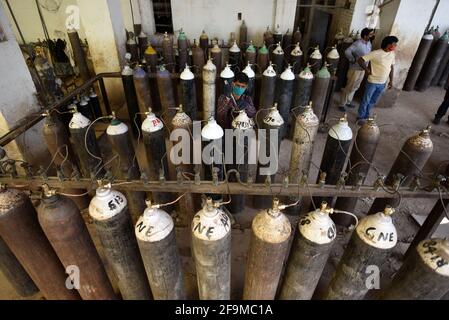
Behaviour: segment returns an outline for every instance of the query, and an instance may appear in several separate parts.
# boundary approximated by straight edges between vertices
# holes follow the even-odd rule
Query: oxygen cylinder
[[[260,108],[256,116],[256,120],[258,128],[262,127],[262,122],[265,117],[270,111],[271,107],[274,105],[276,84],[276,73],[271,63],[268,67],[263,73],[262,78],[262,82],[260,96]]]
[[[246,95],[250,96],[253,101],[254,101],[255,89],[255,73],[251,67],[250,63],[248,61],[248,64],[242,72],[246,74],[247,75],[249,80],[248,85],[246,91]]]
[[[349,67],[350,63],[348,59],[346,57],[345,53],[344,53],[347,48],[352,45],[353,41],[352,37],[348,35],[343,41],[339,54],[340,54],[340,58],[336,76],[337,76],[336,91],[340,91],[340,89],[346,86],[347,78],[347,74]]]
[[[137,162],[135,159],[135,154],[127,125],[115,118],[114,118],[106,129],[107,137],[112,149],[113,154],[118,156],[112,168],[112,172],[116,178],[126,180],[136,180],[140,179],[140,170]],[[125,193],[129,203],[129,210],[134,222],[138,219],[145,206],[146,193],[138,191],[129,191]]]
[[[252,41],[250,41],[250,43],[246,50],[245,51],[245,63],[248,64],[252,65],[256,64],[257,56],[256,52],[256,48],[254,46]]]
[[[345,38],[345,37],[343,33],[343,29],[339,29],[339,30],[336,34],[334,38],[335,41],[337,46],[337,49],[339,49],[339,47],[343,42]]]
[[[274,300],[283,267],[283,263],[287,255],[290,235],[292,229],[289,220],[281,210],[284,206],[279,206],[279,200],[275,198],[271,208],[263,210],[255,217],[252,223],[252,234],[247,259],[243,300]]]
[[[236,42],[235,40],[234,42],[230,49],[229,50],[229,63],[231,68],[233,72],[236,72],[236,67],[240,68],[241,60],[241,51]]]
[[[333,276],[329,286],[324,295],[324,300],[361,300],[365,296],[369,289],[367,285],[367,278],[372,273],[366,272],[370,266],[376,266],[380,268],[386,263],[392,248],[394,248],[397,242],[397,232],[391,217],[394,211],[391,207],[386,207],[384,211],[371,215],[367,216],[360,220],[359,224],[353,234]]]
[[[281,289],[279,299],[284,300],[311,300],[327,261],[335,239],[336,239],[336,227],[329,215],[333,210],[327,207],[327,203],[323,202],[319,208],[309,213],[300,219],[290,252],[286,267],[284,279]]]
[[[145,55],[144,53],[148,46],[148,37],[142,30],[138,37],[139,50],[140,54],[140,60],[143,60]]]
[[[298,26],[296,31],[293,34],[292,43],[300,43],[302,39],[302,36],[299,26]]]
[[[196,44],[196,39],[194,39],[194,44],[192,50],[192,54],[193,64],[196,68],[196,74],[200,74],[204,66],[205,62],[205,54],[202,48],[198,46],[197,42]]]
[[[91,106],[94,113],[94,117],[95,119],[101,117],[102,115],[102,111],[99,100],[98,96],[95,91],[94,88],[91,88],[89,93],[89,97]]]
[[[290,53],[290,64],[292,65],[293,73],[295,74],[299,74],[301,69],[303,57],[303,52],[302,52],[300,47],[299,42],[298,42],[295,47]]]
[[[172,38],[169,36],[167,32],[165,32],[164,37],[162,43],[162,52],[164,64],[167,70],[172,73],[174,72],[175,66],[174,60],[173,43]]]
[[[284,137],[287,131],[287,126],[288,126],[291,107],[292,105],[293,91],[295,76],[291,70],[291,66],[289,64],[282,74],[281,74],[276,87],[277,95],[277,102],[279,107],[279,111],[286,125],[280,129],[280,133],[282,138]]]
[[[0,189],[0,203],[2,203],[0,210],[0,236],[19,261],[46,299],[51,300],[76,300],[80,299],[78,292],[74,290],[69,290],[66,286],[67,275],[60,261],[39,225],[36,212],[29,198],[22,192],[12,189]]]
[[[207,35],[204,30],[203,30],[200,36],[199,40],[200,46],[202,49],[204,53],[204,57],[206,58],[208,57],[209,43],[209,39]],[[206,61],[203,61],[203,65],[204,63]]]
[[[23,297],[28,297],[36,294],[39,290],[25,270],[6,244],[0,236],[0,271],[5,277],[18,294]]]
[[[77,30],[73,28],[67,30],[68,36],[73,53],[73,57],[75,61],[76,66],[78,67],[79,73],[83,81],[83,82],[87,82],[90,78],[90,73],[84,49],[82,47],[81,41],[78,34]]]
[[[291,156],[289,170],[289,181],[292,183],[299,183],[298,179],[299,179],[302,173],[308,174],[312,156],[314,143],[318,130],[319,124],[319,120],[313,111],[311,103],[305,107],[304,111],[297,116],[294,126],[294,130],[292,142]]]
[[[147,207],[135,227],[135,233],[140,251],[145,267],[146,272],[151,288],[152,293],[155,300],[178,300],[185,299],[185,294],[183,280],[183,274],[181,266],[181,260],[178,252],[174,224],[172,219],[168,213],[160,209],[158,205],[154,205],[148,200]]]
[[[232,128],[234,131],[233,144],[232,163],[227,167],[238,171],[241,183],[247,182],[249,171],[249,142],[251,135],[248,136],[244,131],[253,130],[254,125],[254,121],[247,116],[245,110],[240,110],[238,115],[232,122]],[[245,207],[245,195],[233,195],[231,203],[226,206],[231,214],[239,214]],[[229,177],[229,182],[239,182],[235,174]]]
[[[360,31],[358,31],[354,34],[353,35],[353,40],[354,42],[360,39]]]
[[[430,138],[430,126],[429,128],[424,129],[418,134],[411,137],[405,142],[390,171],[384,182],[385,185],[390,186],[394,184],[396,176],[400,174],[405,177],[401,184],[402,186],[406,186],[413,180],[414,176],[418,175],[425,165],[432,153],[433,149],[433,144]],[[388,204],[394,207],[398,200],[398,199],[377,198],[373,203],[368,213],[374,213],[379,211],[379,208]]]
[[[292,43],[292,34],[290,31],[290,29],[289,28],[285,34],[284,34],[282,42],[282,46],[286,56],[289,60],[290,56],[290,52],[293,50],[291,49]]]
[[[39,222],[44,232],[65,268],[72,266],[77,266],[81,274],[78,292],[84,300],[112,300],[117,299],[116,295],[109,280],[99,255],[98,254],[80,212],[72,200],[58,195],[52,190],[44,190],[44,197],[38,209],[38,216]]]
[[[320,172],[326,173],[325,185],[336,185],[339,180],[345,164],[346,159],[353,137],[352,131],[348,124],[346,114],[340,119],[338,123],[330,128],[328,134],[320,168]],[[331,204],[332,198],[314,198],[315,203],[320,203],[324,201]],[[317,180],[317,183],[320,183],[320,175]]]
[[[134,84],[136,92],[139,109],[139,113],[145,113],[149,108],[153,108],[152,98],[151,96],[150,85],[148,75],[139,65],[134,69],[133,76]],[[141,115],[136,118],[137,125],[141,126],[143,115]],[[134,119],[133,117],[130,122],[133,123]]]
[[[135,38],[135,34],[133,32],[129,32],[128,35],[128,39],[126,44],[127,52],[129,52],[131,55],[130,61],[134,63],[139,61],[139,58],[138,45]]]
[[[203,154],[202,158],[204,169],[204,180],[208,181],[212,181],[214,176],[214,170],[218,180],[222,181],[224,176],[223,169],[223,157],[222,146],[223,142],[222,140],[224,133],[223,129],[219,126],[214,118],[210,118],[208,122],[201,131],[201,135],[203,143]],[[223,197],[220,195],[210,195],[211,199],[218,200]]]
[[[381,299],[392,300],[440,300],[449,290],[449,243],[447,239],[428,239],[420,242],[409,257],[407,257],[401,268],[396,274],[388,288],[381,295]]]
[[[156,76],[158,88],[161,100],[162,111],[163,115],[162,117],[166,125],[170,125],[172,119],[176,112],[175,110],[176,106],[174,93],[172,81],[170,72],[163,66],[160,66]]]
[[[142,124],[142,129],[143,139],[145,147],[145,151],[149,165],[149,169],[148,176],[151,181],[159,181],[161,173],[165,177],[169,177],[165,137],[165,131],[163,122],[150,110],[146,118]],[[170,202],[172,197],[169,193],[153,192],[153,200],[159,204],[164,204]]]
[[[73,166],[76,166],[77,162],[72,150],[68,133],[66,129],[56,116],[52,116],[47,112],[45,115],[45,120],[43,128],[43,135],[49,151],[54,160],[54,162],[61,170],[65,177],[70,178],[73,172]],[[87,208],[89,203],[89,200],[87,196],[75,197],[73,199],[80,210]],[[76,189],[64,189],[64,192],[70,194],[80,194],[84,193],[84,190]]]
[[[96,195],[92,200],[89,207],[89,213],[94,222],[95,228],[105,252],[106,260],[113,270],[118,279],[118,284],[123,300],[147,300],[151,299],[151,294],[147,279],[135,236],[133,230],[133,226],[128,209],[128,202],[124,195],[106,186],[101,186],[96,191]]]
[[[138,125],[140,121],[141,123],[141,118],[135,116],[139,111],[139,106],[135,87],[133,77],[133,71],[128,62],[122,70],[122,81],[124,89],[126,103],[129,117],[132,122],[135,118]],[[132,125],[132,129],[134,137],[137,138],[138,136],[138,128],[135,127],[135,125]]]
[[[241,47],[245,52],[248,45],[248,30],[246,24],[244,19],[240,27],[239,38],[240,41],[239,42],[240,49]],[[253,62],[252,64],[254,64]]]
[[[230,64],[227,63],[226,66],[220,74],[221,82],[221,94],[229,97],[232,93],[232,82],[234,78],[234,73],[231,69]]]
[[[314,48],[314,50],[310,56],[309,55],[308,63],[310,64],[312,73],[315,74],[321,69],[322,65],[322,55],[319,49],[319,45]]]
[[[211,59],[209,59],[206,64],[203,68],[203,120],[207,120],[211,117],[215,117],[216,112],[215,108],[216,96],[216,88],[215,84],[216,78],[216,68]]]
[[[256,178],[256,183],[265,183],[269,175],[270,178],[270,182],[274,182],[277,170],[278,170],[278,165],[276,162],[276,172],[267,175],[264,171],[268,170],[273,163],[264,163],[273,158],[272,152],[276,152],[275,161],[278,161],[279,150],[281,145],[282,138],[280,134],[280,130],[284,123],[283,119],[277,108],[277,103],[273,108],[267,109],[269,112],[263,119],[261,126],[259,128],[265,131],[258,131],[259,136],[258,136],[260,144],[259,155],[258,159],[259,159]],[[265,196],[253,196],[253,207],[257,209],[263,209],[271,206],[272,202],[272,198]],[[271,135],[276,131],[277,137]]]
[[[364,182],[370,168],[370,163],[373,161],[380,138],[380,130],[374,118],[369,118],[360,128],[358,131],[354,146],[352,149],[350,157],[350,162],[352,165],[352,169],[348,166],[346,171],[348,175],[346,181],[346,185],[351,186],[362,185]],[[335,206],[337,209],[350,212],[354,212],[358,198],[341,197],[337,199]],[[333,215],[333,220],[339,225],[349,227],[352,219],[346,215],[337,213]]]
[[[445,86],[449,78],[449,63],[448,63],[438,83],[438,86],[443,87]]]
[[[271,60],[276,67],[276,72],[278,75],[282,73],[283,68],[284,64],[284,52],[280,44],[281,43],[277,43],[277,46],[273,51],[271,56]]]
[[[216,43],[212,49],[210,50],[211,56],[212,61],[216,67],[216,70],[217,74],[220,74],[222,70],[222,52],[220,48],[217,43]]]
[[[282,42],[283,35],[282,34],[280,30],[279,26],[278,24],[274,32],[273,33],[273,39],[275,44],[281,44]]]
[[[314,76],[310,69],[310,65],[307,65],[304,69],[299,75],[297,81],[295,91],[294,106],[303,106],[308,105],[311,99],[312,89],[314,80]]]
[[[92,128],[87,132],[91,123],[91,121],[76,110],[69,125],[69,129],[72,140],[72,147],[79,160],[81,175],[85,178],[90,178],[91,176],[102,177],[105,171],[101,167],[101,154],[97,142],[94,128]],[[91,154],[95,156],[96,158],[92,157]]]
[[[180,75],[180,81],[182,102],[185,112],[191,119],[196,120],[198,119],[197,112],[197,104],[196,91],[195,78],[188,65],[185,65],[185,69],[183,71]]]
[[[94,120],[94,116],[89,103],[85,95],[82,95],[80,101],[78,109],[81,114],[87,118],[92,121]]]
[[[333,46],[326,56],[326,60],[329,65],[329,72],[333,75],[335,75],[336,74],[340,58],[340,56],[336,47],[334,46]]]
[[[440,63],[440,65],[435,74],[431,82],[431,86],[437,86],[441,77],[443,74],[445,70],[445,67],[448,65],[449,61],[449,45],[448,48],[446,50]]]
[[[272,32],[271,33],[270,29],[268,25],[267,28],[263,35],[263,39],[265,44],[268,49],[275,43],[274,40]],[[271,52],[273,50],[270,50],[270,54]]]
[[[264,45],[259,49],[257,57],[257,64],[259,67],[260,72],[262,73],[268,68],[269,64],[269,52],[264,42]]]
[[[185,67],[185,66],[189,64],[189,56],[188,41],[186,36],[182,29],[181,30],[178,36],[178,44],[179,64],[179,70],[182,71]]]
[[[145,51],[145,59],[147,63],[149,72],[155,73],[157,71],[158,59],[158,55],[155,49],[150,45],[149,45]]]
[[[415,87],[419,75],[424,65],[426,59],[431,48],[433,41],[433,35],[427,32],[422,38],[419,46],[417,52],[414,57],[410,68],[408,72],[407,78],[404,85],[403,90],[408,91],[414,91]]]
[[[211,198],[208,198],[203,208],[195,216],[192,222],[192,254],[195,262],[200,300],[230,300],[231,261],[231,223],[227,214],[219,208],[219,204],[214,204]]]
[[[439,26],[437,24],[436,28],[433,28],[432,32],[431,30],[434,39],[434,43],[438,41],[438,40],[441,36],[441,34],[439,30]]]
[[[437,69],[441,66],[441,62],[445,53],[449,46],[449,37],[447,31],[440,37],[435,44],[429,54],[426,60],[425,65],[420,74],[417,85],[417,90],[421,92],[427,90],[430,86],[431,82],[433,78],[437,72]]]
[[[325,64],[320,71],[316,73],[315,78],[312,89],[311,98],[313,105],[314,112],[320,120],[321,119],[324,108],[329,87],[331,74],[329,72]]]

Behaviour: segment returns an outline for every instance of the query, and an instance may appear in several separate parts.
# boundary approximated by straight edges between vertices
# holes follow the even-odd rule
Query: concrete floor
[[[377,114],[377,121],[381,128],[381,140],[374,161],[380,172],[386,175],[407,138],[429,125],[437,108],[443,99],[444,91],[440,88],[431,88],[426,93],[412,92],[402,92],[394,108],[377,108],[373,111]],[[402,201],[399,211],[393,216],[399,235],[399,241],[390,258],[382,271],[382,284],[387,283],[402,264],[402,255],[407,249],[419,227],[415,220],[410,215],[414,214],[424,216],[430,212],[435,200],[410,199]],[[244,212],[235,216],[236,223],[232,235],[233,250],[232,255],[232,299],[241,299],[243,289],[246,255],[251,233],[251,222],[257,211],[248,206]],[[188,297],[192,299],[197,299],[196,278],[194,264],[191,258],[190,243],[190,229],[185,227],[177,227],[177,238],[183,263]],[[423,172],[433,173],[442,161],[449,160],[449,155],[446,148],[449,141],[449,125],[444,122],[438,126],[433,126],[431,130],[431,137],[434,144],[434,151]],[[317,296],[326,287],[343,251],[347,240],[350,235],[346,230],[339,230],[337,242],[334,247],[316,292]],[[20,299],[13,289],[0,272],[0,299]],[[313,161],[316,166],[320,165],[323,150],[326,137],[326,133],[319,133],[315,145]],[[280,172],[285,172],[289,165],[291,141],[284,140],[281,149],[281,159]],[[373,199],[364,198],[359,201],[355,214],[362,217],[369,209]],[[348,117],[350,125],[354,132],[357,130],[355,122],[356,110],[348,110]],[[328,118],[331,125],[343,114],[333,107]],[[318,171],[313,165],[309,177],[309,183],[315,182]],[[365,183],[372,184],[377,177],[372,169]],[[94,241],[99,243],[94,231],[89,225]],[[298,217],[290,217],[292,224],[296,225]],[[109,271],[113,283],[115,282],[114,275]],[[30,299],[41,299],[39,294]],[[251,204],[251,199],[247,199],[247,204]],[[308,199],[304,199],[306,209]],[[335,101],[339,95],[335,94]]]

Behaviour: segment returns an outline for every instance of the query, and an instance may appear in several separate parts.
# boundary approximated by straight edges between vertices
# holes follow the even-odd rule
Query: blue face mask
[[[237,86],[233,86],[233,93],[237,96],[239,96],[243,95],[243,94],[246,90],[246,88],[239,87]]]

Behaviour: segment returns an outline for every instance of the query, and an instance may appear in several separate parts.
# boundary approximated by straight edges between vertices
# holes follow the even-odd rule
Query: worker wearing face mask
[[[395,52],[399,39],[394,36],[387,36],[382,40],[381,49],[375,50],[357,60],[359,64],[365,71],[368,77],[366,86],[362,101],[359,107],[357,120],[361,120],[363,121],[369,118],[371,109],[377,103],[383,92],[386,86],[390,89],[393,87],[393,79],[395,59]],[[365,65],[369,62],[369,66]]]
[[[353,98],[355,94],[359,88],[364,78],[365,73],[363,69],[361,68],[357,62],[358,58],[359,58],[371,52],[372,48],[372,44],[371,44],[375,37],[373,29],[364,28],[361,33],[361,39],[357,40],[349,47],[345,51],[345,57],[349,60],[350,66],[347,75],[347,83],[341,94],[340,111],[346,112],[347,107],[352,108],[356,107],[352,103]]]
[[[229,96],[224,94],[220,96],[218,100],[217,113],[217,120],[220,125],[223,129],[231,129],[233,119],[238,116],[240,110],[245,110],[249,118],[253,118],[256,114],[256,110],[254,106],[253,102],[250,96],[245,94],[248,85],[249,79],[247,75],[243,73],[238,73],[234,78],[232,85],[232,92]]]

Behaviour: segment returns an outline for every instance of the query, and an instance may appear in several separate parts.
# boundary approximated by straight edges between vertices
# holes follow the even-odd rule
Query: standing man
[[[224,129],[232,129],[232,122],[235,117],[238,116],[239,111],[244,110],[247,114],[249,118],[253,118],[256,114],[256,110],[254,106],[253,102],[250,96],[245,94],[248,84],[249,80],[248,76],[244,73],[240,72],[241,73],[236,74],[232,83],[232,93],[228,96],[224,94],[219,97],[217,107],[217,120],[220,126]]]
[[[449,78],[448,78],[445,86],[446,92],[444,99],[437,112],[433,121],[434,124],[439,124],[442,118],[444,117],[447,112],[449,108]],[[447,121],[448,123],[449,125],[449,116]]]
[[[354,95],[359,88],[364,78],[365,70],[361,68],[357,62],[359,58],[366,55],[371,52],[372,48],[372,42],[375,38],[374,29],[364,28],[361,33],[361,39],[356,41],[349,47],[345,51],[345,57],[350,61],[350,66],[347,75],[347,82],[346,87],[342,90],[341,99],[341,104],[339,107],[339,111],[346,112],[346,107],[352,108],[356,107],[351,103],[353,99]]]
[[[393,85],[393,78],[395,59],[395,52],[399,39],[394,36],[387,36],[382,40],[381,49],[375,50],[357,60],[360,66],[364,69],[368,76],[368,79],[362,101],[359,107],[357,120],[367,120],[369,117],[371,109],[378,101],[385,88],[388,80],[388,89],[391,89]],[[365,64],[369,62],[369,68]]]

